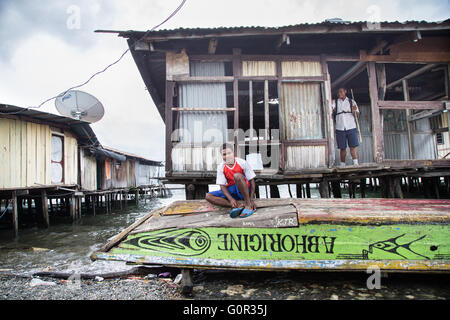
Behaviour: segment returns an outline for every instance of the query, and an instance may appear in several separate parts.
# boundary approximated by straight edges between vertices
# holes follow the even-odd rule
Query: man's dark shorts
[[[347,148],[347,142],[349,147],[355,147],[359,146],[358,133],[356,128],[353,129],[341,131],[342,130],[336,130],[336,139],[338,148],[342,150]]]

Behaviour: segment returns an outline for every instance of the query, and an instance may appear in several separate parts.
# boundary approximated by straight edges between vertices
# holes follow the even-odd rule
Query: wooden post
[[[365,189],[366,191],[366,178],[362,178],[360,181],[360,186],[361,198],[365,198],[366,196]]]
[[[383,142],[383,133],[381,130],[380,111],[378,105],[378,89],[376,75],[375,62],[369,62],[367,66],[367,71],[369,79],[369,88],[371,104],[372,120],[373,153],[375,162],[380,163],[383,159],[382,140]]]
[[[412,123],[408,120],[410,115],[411,115],[411,110],[406,108],[405,113],[406,111],[407,127],[408,138],[409,152],[409,156],[410,160],[415,158],[414,145],[414,140]],[[402,81],[403,94],[405,102],[410,100],[408,80],[404,79]]]
[[[270,134],[269,130],[270,131],[269,107],[269,91],[268,80],[265,80],[264,83],[264,109],[265,127],[264,131],[265,135],[265,140],[267,141],[271,140]]]
[[[297,198],[301,198],[303,197],[302,192],[302,184],[296,184],[296,196]]]
[[[185,295],[189,295],[192,293],[193,287],[192,273],[191,269],[183,269],[181,270],[182,278],[182,294]]]
[[[255,196],[258,200],[260,197],[259,185],[257,184],[255,184]]]
[[[273,198],[280,198],[279,190],[277,185],[270,185],[270,197]]]
[[[394,197],[397,198],[404,198],[402,189],[401,188],[401,178],[397,177],[393,177],[393,181]]]
[[[110,213],[109,198],[109,193],[106,192],[104,195],[105,196],[105,200],[106,214],[109,214]]]
[[[76,205],[75,200],[76,202],[75,196],[76,195],[72,194],[70,200],[70,216],[71,216],[73,221],[77,220],[76,219],[76,214],[75,210],[76,206],[75,208]]]
[[[321,198],[328,198],[330,197],[329,192],[329,185],[328,181],[321,181],[319,184],[319,191]]]
[[[307,198],[311,198],[310,184],[308,183],[306,183],[306,196]]]
[[[135,203],[137,207],[139,204],[139,189],[136,188],[135,193]]]
[[[14,237],[18,237],[19,220],[18,218],[17,199],[17,193],[18,192],[14,191],[12,193],[12,221],[13,227]]]
[[[93,216],[96,216],[96,197],[94,194],[92,197],[91,195],[92,208],[92,212]]]
[[[42,190],[41,193],[42,214],[43,218],[44,225],[47,229],[49,226],[49,220],[48,203],[48,199],[47,195],[46,190]]]
[[[331,181],[331,187],[334,199],[335,198],[342,198],[341,188],[340,185],[340,181]]]
[[[292,194],[291,189],[291,185],[290,184],[286,185],[288,186],[288,191],[291,199],[293,197]]]

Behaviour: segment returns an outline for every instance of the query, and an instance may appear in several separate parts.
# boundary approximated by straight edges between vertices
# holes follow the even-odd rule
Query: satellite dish
[[[55,104],[56,108],[61,115],[73,118],[73,119],[80,120],[92,123],[99,121],[103,117],[104,113],[104,108],[98,99],[88,93],[76,90],[72,90],[58,96],[55,100]]]

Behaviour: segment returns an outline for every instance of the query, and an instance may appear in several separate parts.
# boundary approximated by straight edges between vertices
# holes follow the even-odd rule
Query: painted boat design
[[[268,270],[288,270],[292,269],[315,270],[363,270],[375,266],[387,271],[432,271],[446,272],[450,270],[450,200],[350,199],[265,199],[256,201],[259,209],[253,216],[243,219],[232,219],[228,217],[227,210],[213,206],[204,201],[178,201],[167,207],[153,211],[118,235],[98,252],[93,253],[92,259],[118,260],[134,263],[198,268]]]

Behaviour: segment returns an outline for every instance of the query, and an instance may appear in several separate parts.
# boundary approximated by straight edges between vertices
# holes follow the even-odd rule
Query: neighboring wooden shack
[[[12,215],[7,217],[12,224],[16,235],[20,223],[27,221],[38,222],[48,227],[50,223],[49,210],[55,214],[67,212],[74,220],[81,217],[82,206],[94,213],[96,207],[105,207],[108,213],[114,201],[127,204],[129,190],[133,188],[137,190],[145,188],[147,193],[152,186],[162,189],[160,182],[162,163],[102,147],[89,123],[40,111],[8,105],[0,105],[0,219],[2,224],[6,220],[5,215],[12,206]],[[144,177],[135,178],[135,165],[143,167]],[[134,200],[138,201],[140,193],[134,193]],[[145,176],[145,170],[152,172],[152,176]]]
[[[166,177],[168,181],[189,184],[188,198],[203,197],[208,185],[215,182],[216,161],[220,159],[220,144],[226,141],[234,144],[240,157],[261,160],[263,167],[256,172],[259,185],[320,182],[322,197],[330,196],[329,182],[347,180],[365,183],[365,178],[377,177],[381,181],[385,196],[402,196],[397,187],[399,177],[433,179],[434,183],[440,183],[440,177],[446,177],[446,185],[449,189],[450,160],[440,143],[448,141],[450,36],[450,19],[442,22],[383,22],[379,23],[331,21],[272,28],[261,27],[209,28],[163,30],[150,32],[128,31],[97,31],[117,34],[127,39],[137,66],[151,96],[166,126]],[[359,155],[361,165],[335,169],[337,154],[331,103],[339,86],[346,86],[361,108],[360,120],[362,139]]]
[[[99,158],[99,175],[100,179],[99,188],[101,190],[115,188],[151,187],[160,185],[160,180],[164,175],[162,162],[150,160],[131,153],[127,153],[113,148],[104,146],[102,151],[106,151]]]

